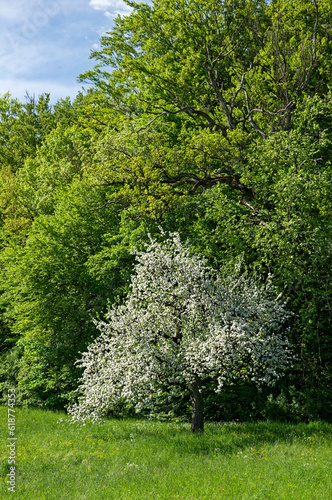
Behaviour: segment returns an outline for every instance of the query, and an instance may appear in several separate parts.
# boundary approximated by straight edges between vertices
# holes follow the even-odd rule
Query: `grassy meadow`
[[[8,491],[7,407],[0,407],[1,446],[0,451],[0,500],[10,498],[24,500],[133,500],[164,499],[198,500],[231,499],[264,500],[274,499],[305,500],[332,499],[332,426],[325,423],[300,424],[296,425],[269,422],[247,423],[206,424],[205,434],[192,435],[188,423],[174,423],[139,420],[109,420],[103,425],[90,424],[79,426],[68,423],[57,423],[63,414],[49,411],[30,409],[16,409],[16,492]]]

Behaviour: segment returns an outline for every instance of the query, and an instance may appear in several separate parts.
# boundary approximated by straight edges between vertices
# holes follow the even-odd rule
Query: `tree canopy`
[[[119,400],[128,400],[136,405],[137,409],[153,406],[153,397],[165,384],[170,392],[189,387],[192,395],[192,432],[202,431],[204,427],[203,418],[203,379],[212,375],[218,379],[217,391],[221,389],[225,381],[246,377],[258,383],[272,383],[289,364],[289,344],[282,329],[288,315],[284,305],[274,298],[270,279],[264,286],[259,288],[249,281],[231,276],[222,280],[212,268],[207,267],[205,259],[189,253],[189,248],[181,243],[178,234],[173,234],[161,244],[152,240],[144,252],[137,253],[137,261],[131,282],[129,296],[124,304],[110,310],[105,320],[96,324],[101,334],[82,357],[81,364],[85,369],[79,390],[83,393],[78,404],[68,410],[74,421],[84,421],[89,418],[97,419]]]
[[[156,0],[150,4],[130,2],[131,14],[116,19],[113,26],[101,39],[100,48],[91,54],[96,66],[79,77],[91,85],[72,102],[65,98],[52,105],[48,93],[21,103],[7,94],[0,98],[0,340],[1,358],[0,387],[3,391],[16,381],[20,402],[62,408],[71,401],[83,369],[73,364],[101,332],[96,326],[106,320],[107,308],[127,304],[132,296],[129,285],[133,270],[133,246],[142,251],[149,242],[148,235],[158,239],[159,226],[191,242],[192,250],[205,257],[207,266],[227,277],[237,264],[258,290],[272,273],[274,285],[287,301],[290,312],[288,337],[295,354],[295,362],[274,387],[257,389],[249,379],[239,381],[216,396],[217,378],[205,380],[206,418],[276,417],[300,419],[330,418],[331,412],[331,195],[332,136],[331,51],[332,6],[330,0]],[[190,411],[189,387],[181,394],[163,392],[161,405],[167,413],[171,403],[181,415]],[[244,404],[235,406],[231,394],[240,394]]]

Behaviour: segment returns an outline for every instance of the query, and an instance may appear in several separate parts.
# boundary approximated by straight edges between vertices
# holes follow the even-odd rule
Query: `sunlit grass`
[[[207,424],[204,435],[192,435],[189,424],[157,422],[138,420],[111,420],[102,425],[89,424],[81,427],[67,423],[57,424],[61,414],[41,410],[17,409],[17,457],[16,493],[8,492],[6,483],[7,465],[7,408],[0,407],[0,420],[3,438],[0,452],[0,465],[1,479],[0,500],[7,498],[17,498],[24,500],[98,499],[103,500],[120,499],[127,500],[164,499],[200,500],[229,499],[267,500],[271,499],[310,500],[332,498],[332,456],[331,452],[332,426],[322,423],[291,425],[275,423]]]

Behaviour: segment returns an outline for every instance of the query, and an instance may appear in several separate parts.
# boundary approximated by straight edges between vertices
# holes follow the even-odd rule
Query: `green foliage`
[[[92,53],[97,62],[94,69],[79,77],[90,82],[107,94],[114,109],[129,116],[146,114],[151,120],[166,115],[186,114],[199,126],[214,128],[227,135],[227,131],[241,127],[264,136],[270,133],[270,127],[288,128],[292,110],[299,97],[308,87],[312,90],[326,91],[326,84],[329,80],[330,68],[326,62],[326,51],[330,51],[331,35],[329,28],[332,12],[329,2],[278,1],[272,2],[261,1],[183,0],[157,0],[152,5],[131,3],[134,8],[133,14],[116,20],[114,28],[101,38],[101,49]]]
[[[98,272],[94,270],[97,253],[102,251],[105,239],[116,235],[119,222],[115,209],[105,211],[93,210],[104,202],[103,190],[93,189],[78,182],[58,195],[57,209],[53,215],[40,216],[34,221],[25,246],[16,245],[6,248],[2,255],[4,293],[1,302],[7,306],[6,315],[15,320],[11,330],[22,337],[19,342],[24,348],[24,354],[21,375],[21,382],[25,388],[37,392],[36,401],[46,399],[42,395],[43,390],[52,394],[70,385],[77,370],[72,366],[80,351],[84,350],[96,333],[90,317],[104,311],[108,298],[112,298],[121,292],[126,274],[125,258],[120,256],[114,265],[118,265],[112,274],[108,266]]]
[[[262,281],[270,271],[293,312],[291,339],[296,347],[297,361],[290,378],[270,393],[260,393],[245,385],[230,386],[217,400],[212,392],[207,397],[207,418],[262,418],[299,419],[331,418],[331,408],[323,402],[331,399],[331,226],[332,98],[329,88],[332,73],[331,6],[330,0],[203,0],[156,0],[152,5],[131,3],[133,13],[116,21],[112,29],[101,38],[101,49],[92,54],[97,66],[80,77],[93,85],[86,94],[79,94],[74,102],[61,100],[51,107],[48,93],[21,103],[7,94],[0,98],[0,343],[2,368],[0,382],[3,391],[8,383],[19,384],[22,401],[59,407],[69,400],[80,372],[72,365],[96,334],[90,317],[103,317],[109,296],[111,304],[128,291],[133,245],[141,249],[149,231],[155,237],[159,225],[190,240],[194,249],[207,257],[212,266],[231,271],[235,265]],[[166,390],[160,401],[160,411],[167,414],[171,407],[188,410],[188,402],[178,394],[170,404]]]
[[[52,128],[53,118],[49,101],[50,97],[48,93],[39,97],[38,102],[33,97],[27,96],[27,101],[24,105],[16,99],[11,98],[9,92],[0,98],[0,150],[1,166],[9,167],[14,172],[23,165],[25,158],[34,155],[37,147]]]
[[[22,355],[22,350],[18,346],[14,346],[13,348],[0,351],[0,400],[1,404],[8,404],[8,389],[12,389],[17,387],[19,370],[20,370],[20,362]]]
[[[33,219],[40,215],[54,213],[54,207],[57,190],[62,187],[71,184],[74,178],[79,178],[82,172],[82,157],[84,154],[84,148],[88,146],[88,140],[74,127],[66,127],[61,124],[52,130],[38,150],[34,158],[27,158],[24,165],[20,170],[16,176],[17,190],[17,196],[22,204],[31,215]]]
[[[75,131],[70,132],[70,126],[74,123],[81,105],[79,96],[73,105],[68,99],[60,100],[53,106],[49,105],[50,94],[40,96],[37,101],[27,95],[27,103],[23,104],[6,94],[0,101],[0,219],[4,232],[14,236],[20,234],[24,238],[37,212],[49,209],[50,190],[54,190],[59,183],[68,183],[78,170],[77,152],[73,143],[77,146],[77,142],[74,138]]]

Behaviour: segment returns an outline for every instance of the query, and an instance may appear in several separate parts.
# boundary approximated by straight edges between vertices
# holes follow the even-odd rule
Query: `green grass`
[[[16,409],[17,464],[16,493],[7,490],[8,457],[7,440],[7,408],[0,407],[1,444],[0,449],[0,500],[11,498],[26,500],[85,500],[89,499],[116,500],[178,499],[187,500],[241,499],[260,500],[279,499],[299,500],[332,499],[332,465],[332,425],[321,423],[292,425],[277,423],[206,424],[206,432],[202,435],[192,435],[189,424],[168,423],[139,420],[110,420],[103,425],[91,424],[81,427],[67,423],[57,424],[61,414],[48,411],[27,409]]]

